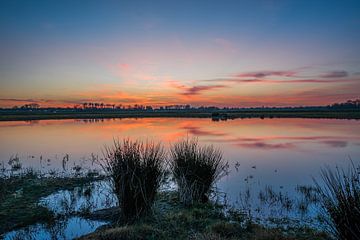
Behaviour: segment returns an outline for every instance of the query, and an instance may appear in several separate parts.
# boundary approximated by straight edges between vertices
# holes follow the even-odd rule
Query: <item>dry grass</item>
[[[207,202],[211,189],[216,182],[218,180],[224,175],[227,164],[223,162],[222,152],[211,145],[209,146],[200,146],[196,138],[188,139],[188,138],[175,143],[171,148],[171,154],[170,167],[178,187],[179,194],[181,202],[186,205],[191,205],[197,202]]]
[[[329,168],[322,169],[321,174],[322,184],[318,183],[315,179],[315,183],[318,189],[320,197],[320,201],[325,212],[326,216],[324,219],[337,239],[344,240],[360,240],[360,186],[359,182],[360,172],[359,166],[357,169],[353,163],[352,163],[348,170],[340,169],[337,167],[335,171]]]
[[[102,166],[112,179],[114,188],[114,192],[117,197],[121,210],[122,220],[127,220],[135,219],[139,217],[150,210],[153,204],[157,192],[160,186],[161,179],[164,171],[163,163],[165,162],[165,151],[160,143],[134,141],[127,139],[120,141],[114,141],[114,146],[105,148],[105,158],[102,163]]]

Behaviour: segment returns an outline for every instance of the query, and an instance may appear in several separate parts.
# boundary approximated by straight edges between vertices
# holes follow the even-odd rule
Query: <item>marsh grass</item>
[[[11,156],[8,162],[8,163],[10,166],[12,171],[17,171],[21,169],[22,168],[22,164],[18,156],[19,155],[14,155],[16,156]]]
[[[241,212],[235,209],[231,209],[232,213],[228,214],[228,208],[223,205],[215,205],[212,203],[201,203],[190,206],[185,206],[179,202],[178,194],[175,192],[160,192],[157,197],[157,201],[161,201],[161,206],[155,203],[154,215],[149,216],[139,219],[132,224],[122,225],[112,225],[98,230],[93,233],[79,238],[83,240],[97,239],[112,240],[118,239],[129,240],[137,239],[150,240],[156,239],[163,240],[167,239],[190,240],[251,240],[266,240],[270,239],[277,240],[322,240],[329,239],[327,235],[308,228],[298,227],[297,226],[284,228],[276,227],[275,228],[265,227],[250,221],[248,217]]]
[[[0,235],[6,232],[36,223],[51,223],[55,218],[54,213],[46,207],[39,204],[40,200],[41,199],[51,194],[61,190],[69,190],[86,185],[93,181],[102,180],[102,178],[91,177],[45,177],[33,170],[29,170],[20,174],[15,174],[2,178],[5,187],[5,191],[2,192],[3,196],[0,202]]]
[[[2,201],[3,197],[4,197],[7,190],[6,189],[6,181],[4,176],[0,176],[0,201]]]
[[[198,202],[204,202],[208,201],[209,195],[212,188],[216,181],[226,174],[227,164],[223,161],[222,152],[211,145],[207,146],[200,146],[197,139],[193,138],[192,139],[186,138],[188,139],[181,140],[173,145],[170,150],[171,156],[170,163],[170,167],[178,187],[179,196],[182,203],[186,205],[191,205]]]
[[[321,170],[321,177],[322,181],[321,185],[317,180],[314,180],[319,193],[322,208],[325,212],[324,222],[329,226],[331,231],[337,239],[344,240],[351,240],[360,239],[360,186],[359,181],[360,173],[360,169],[355,167],[352,161],[350,167],[346,170],[338,168],[338,167],[334,170],[328,167]]]
[[[160,143],[135,141],[126,139],[122,141],[116,140],[115,139],[113,147],[105,147],[104,159],[101,165],[111,178],[113,183],[113,190],[117,198],[121,212],[121,220],[130,221],[137,218],[146,213],[150,210],[154,202],[156,194],[159,188],[164,171],[164,165],[166,158],[165,151]]]

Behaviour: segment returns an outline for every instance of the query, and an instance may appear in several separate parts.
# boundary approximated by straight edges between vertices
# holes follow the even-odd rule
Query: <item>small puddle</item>
[[[89,212],[93,212],[98,210],[112,207],[116,206],[116,199],[111,188],[110,181],[101,181],[93,182],[83,187],[77,187],[70,191],[66,190],[59,191],[46,197],[41,199],[39,204],[46,207],[58,215],[67,215],[71,214]]]
[[[48,225],[42,224],[38,224],[32,225],[28,227],[13,231],[9,232],[4,235],[4,240],[50,240],[48,239],[64,240],[73,239],[81,236],[95,231],[99,227],[107,224],[107,222],[101,221],[97,221],[89,220],[78,217],[71,217],[65,220],[57,220],[54,224]]]
[[[81,213],[87,213],[102,209],[116,206],[116,199],[113,195],[109,181],[99,181],[97,182],[93,182],[83,187],[77,187],[70,191],[66,190],[59,191],[40,200],[39,204],[46,207],[54,212],[59,219],[54,221],[53,223],[41,224],[40,223],[36,224],[6,233],[3,237],[6,240],[13,240],[22,239],[26,240],[59,239],[71,239],[79,237],[95,231],[99,227],[109,223],[105,221],[90,220],[74,215]]]

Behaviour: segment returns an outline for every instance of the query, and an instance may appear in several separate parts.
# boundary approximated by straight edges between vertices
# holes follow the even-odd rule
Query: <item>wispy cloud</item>
[[[320,77],[327,78],[343,78],[348,76],[349,74],[345,71],[333,71],[325,73],[321,75],[320,76]]]
[[[351,79],[347,79],[349,80],[343,79],[301,79],[281,80],[268,79],[260,78],[251,79],[233,78],[218,78],[214,79],[210,79],[206,80],[203,81],[212,82],[219,82],[240,83],[259,83],[278,84],[282,84],[287,83],[285,84],[300,83],[332,83],[345,82],[354,81]]]
[[[255,71],[257,72],[240,73],[233,75],[236,77],[241,78],[245,77],[247,78],[251,77],[256,78],[262,78],[272,76],[291,77],[296,75],[298,73],[294,71]]]
[[[317,83],[319,84],[324,83],[338,83],[353,82],[359,79],[355,78],[347,78],[349,75],[347,71],[332,71],[326,72],[322,74],[317,74],[310,76],[305,76],[298,70],[279,71],[275,70],[271,70],[267,71],[259,71],[240,73],[233,74],[225,77],[211,79],[201,80],[204,82],[222,83],[220,84],[229,83],[249,83],[278,84],[282,84]]]
[[[4,101],[17,102],[32,103],[36,103],[40,102],[40,100],[34,99],[26,99],[10,98],[1,98],[0,101]]]
[[[294,144],[290,143],[275,143],[275,144],[258,141],[259,142],[249,143],[242,143],[236,144],[239,146],[249,148],[266,149],[288,149],[297,147]]]
[[[338,148],[342,148],[347,146],[348,144],[348,142],[347,141],[335,140],[327,140],[329,141],[325,141],[321,142],[331,147]]]
[[[168,82],[169,86],[170,86],[174,88],[179,89],[183,92],[180,93],[180,95],[187,96],[192,96],[201,94],[202,92],[214,90],[215,89],[226,88],[227,86],[222,84],[212,85],[202,85],[188,86],[180,83],[176,81],[170,81]]]
[[[201,86],[195,86],[184,89],[186,90],[181,94],[186,95],[196,95],[201,93],[202,92],[217,89],[221,88],[225,88],[227,86],[223,85],[205,85]]]

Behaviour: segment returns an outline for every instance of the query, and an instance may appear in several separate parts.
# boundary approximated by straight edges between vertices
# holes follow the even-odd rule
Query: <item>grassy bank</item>
[[[214,115],[212,111],[118,111],[90,111],[68,112],[64,111],[54,112],[32,111],[20,112],[2,112],[0,116],[0,121],[12,121],[35,120],[66,119],[91,119],[124,118],[157,118],[161,117],[182,118],[211,118],[214,120],[221,120],[241,118],[320,118],[343,119],[360,119],[360,111],[340,111],[330,110],[312,111],[308,110],[298,111],[281,111],[277,110],[271,111],[248,110],[238,111],[220,111]]]
[[[320,240],[325,239],[329,239],[329,236],[322,232],[318,232],[312,229],[304,227],[266,227],[252,221],[247,214],[232,209],[228,209],[224,206],[211,203],[196,204],[191,207],[185,207],[181,204],[177,194],[173,192],[166,192],[158,195],[152,215],[142,218],[130,225],[115,224],[106,226],[91,234],[79,238],[79,240],[91,240],[100,239],[105,240],[120,239],[124,240],[131,239],[194,239],[202,240],[219,239],[242,239],[246,240],[277,239],[297,240],[314,239]],[[113,218],[114,209],[110,209],[107,214],[103,210],[100,218],[108,219],[110,214]],[[100,216],[95,213],[94,216],[87,216],[94,218]]]
[[[34,173],[30,172],[26,174],[1,179],[2,191],[0,195],[0,235],[8,231],[9,231],[36,223],[51,223],[55,217],[53,213],[47,208],[38,204],[40,199],[60,190],[68,190],[85,185],[98,179],[98,177],[42,177]]]

